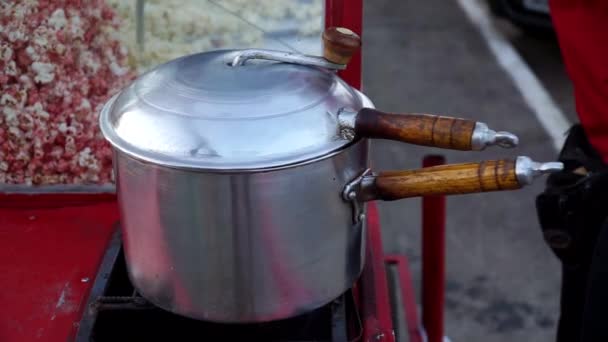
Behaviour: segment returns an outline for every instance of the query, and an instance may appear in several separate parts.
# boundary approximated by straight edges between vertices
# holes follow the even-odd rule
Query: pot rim
[[[345,150],[362,141],[366,142],[367,139],[357,137],[350,141],[346,141],[337,147],[322,154],[314,155],[309,158],[290,163],[280,164],[273,164],[252,168],[246,167],[242,168],[236,167],[217,168],[209,167],[195,167],[188,163],[181,163],[178,161],[167,162],[154,157],[137,147],[131,145],[122,139],[111,129],[108,116],[112,105],[121,93],[118,93],[108,100],[101,110],[100,117],[100,129],[106,141],[110,143],[115,152],[119,152],[141,162],[161,167],[198,172],[225,174],[236,173],[247,173],[266,172],[297,167],[335,156]],[[370,99],[358,89],[352,88],[352,91],[360,97],[364,108],[374,108],[374,105]],[[128,144],[128,148],[124,147]]]
[[[115,152],[121,153],[130,158],[142,163],[151,165],[156,167],[172,169],[176,170],[201,173],[224,174],[236,174],[263,173],[295,168],[331,158],[344,152],[354,146],[363,143],[367,144],[369,140],[365,138],[358,138],[342,146],[327,153],[303,160],[297,162],[258,168],[242,168],[220,169],[208,168],[202,167],[198,168],[186,166],[179,166],[169,165],[165,163],[157,163],[153,161],[150,161],[117,147],[113,147]]]

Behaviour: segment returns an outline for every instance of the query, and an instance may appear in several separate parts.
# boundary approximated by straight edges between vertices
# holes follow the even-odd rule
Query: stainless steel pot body
[[[353,205],[341,198],[344,186],[368,167],[368,141],[360,140],[330,155],[279,169],[252,172],[222,173],[176,169],[143,162],[116,150],[114,162],[117,179],[117,189],[122,218],[123,239],[129,274],[137,290],[155,305],[178,314],[202,320],[237,323],[266,321],[286,318],[307,312],[327,303],[352,286],[362,269],[364,261],[364,225],[353,221]]]

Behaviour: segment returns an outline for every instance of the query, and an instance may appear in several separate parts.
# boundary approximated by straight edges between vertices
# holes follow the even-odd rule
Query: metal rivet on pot
[[[355,199],[357,195],[355,191],[351,191],[348,195],[348,197],[350,200],[354,200]]]

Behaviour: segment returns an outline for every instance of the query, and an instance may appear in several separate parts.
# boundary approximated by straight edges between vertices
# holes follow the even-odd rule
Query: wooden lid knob
[[[324,57],[329,61],[338,64],[347,64],[356,51],[361,47],[361,39],[356,33],[346,28],[338,27],[330,27],[324,31],[323,35],[324,47]]]

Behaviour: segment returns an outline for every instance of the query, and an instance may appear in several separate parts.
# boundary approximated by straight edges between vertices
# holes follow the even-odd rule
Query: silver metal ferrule
[[[339,109],[337,116],[340,136],[345,139],[350,140],[354,139],[355,135],[355,128],[356,120],[358,112],[346,109]]]
[[[341,70],[345,69],[347,65],[333,63],[322,57],[273,50],[259,49],[247,49],[239,52],[233,59],[230,65],[234,67],[242,66],[247,60],[256,59],[270,60],[288,63],[320,67],[328,69]]]
[[[516,159],[515,171],[517,179],[520,185],[528,185],[532,183],[534,179],[544,174],[556,172],[563,170],[564,165],[560,162],[552,162],[542,163],[536,162],[532,160],[529,157],[521,156]]]
[[[489,128],[486,124],[481,122],[477,122],[474,129],[471,142],[471,146],[473,150],[479,151],[484,149],[488,146],[495,145],[505,148],[512,148],[518,146],[519,140],[517,136],[511,133],[501,131],[497,132]]]

